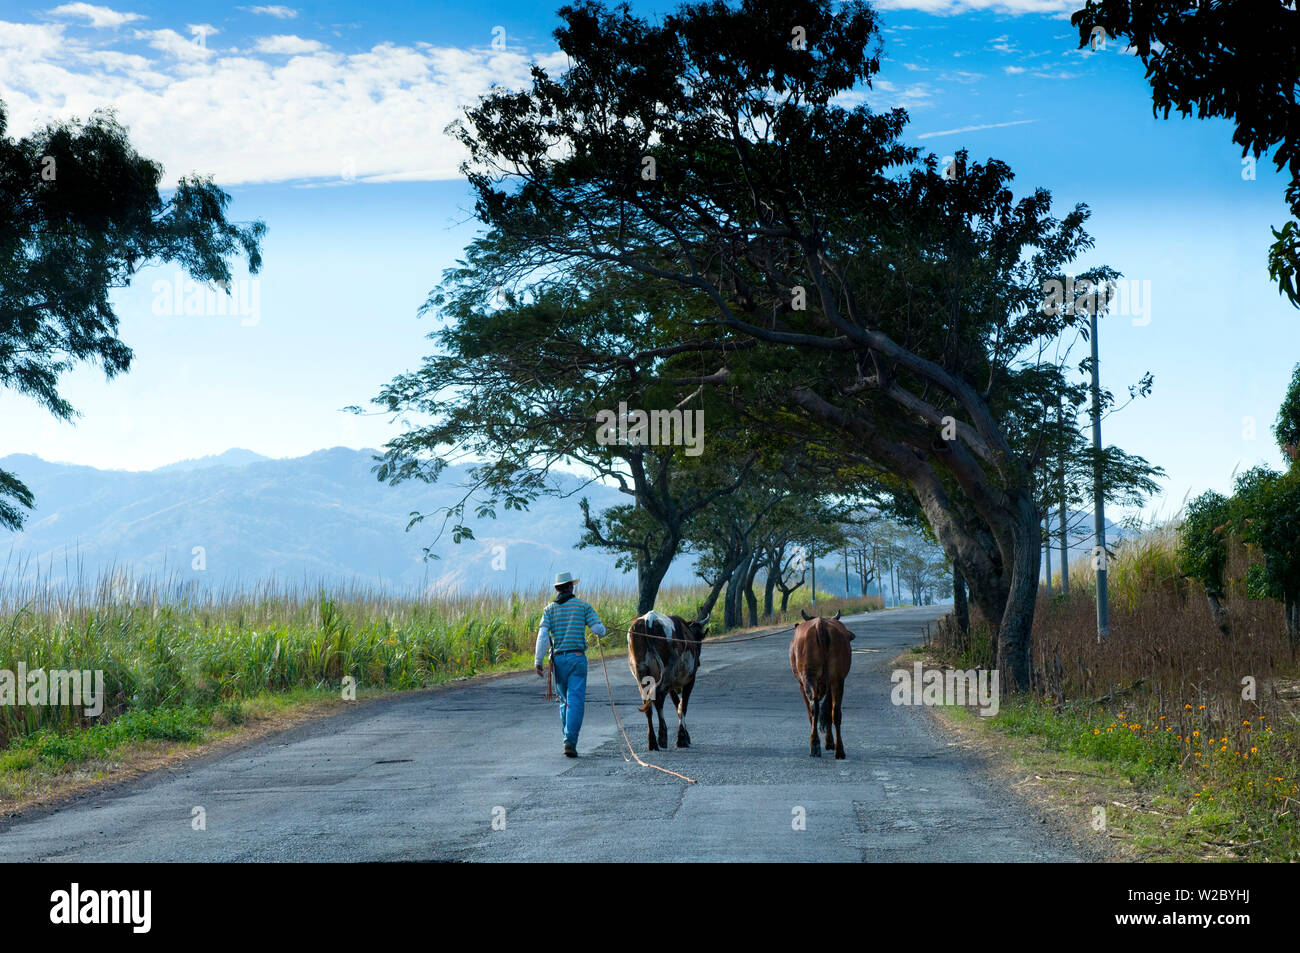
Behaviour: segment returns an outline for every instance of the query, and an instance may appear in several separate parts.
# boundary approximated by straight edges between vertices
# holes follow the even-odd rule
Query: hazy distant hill
[[[1071,510],[1068,517],[1068,524],[1070,528],[1068,552],[1071,564],[1081,560],[1086,561],[1091,559],[1093,544],[1093,516],[1091,511]],[[1113,552],[1122,541],[1134,535],[1134,531],[1122,524],[1113,522],[1108,516],[1105,521],[1107,542],[1107,547]],[[1058,523],[1057,511],[1053,510],[1051,516],[1051,529],[1053,534],[1052,555],[1052,569],[1054,577],[1060,573],[1060,547]]]
[[[477,539],[455,546],[448,537],[436,548],[441,559],[425,562],[421,550],[437,532],[434,518],[405,533],[410,511],[429,512],[460,499],[464,468],[449,468],[437,484],[381,485],[371,471],[373,451],[336,448],[293,459],[273,460],[240,448],[143,472],[113,471],[48,462],[29,454],[0,458],[0,469],[15,471],[35,492],[37,505],[22,533],[0,535],[0,564],[11,579],[18,565],[56,582],[81,572],[88,581],[117,566],[140,575],[180,572],[220,585],[276,578],[287,581],[358,582],[401,588],[430,587],[440,591],[531,588],[546,584],[561,568],[572,571],[589,584],[622,580],[609,555],[575,548],[580,535],[578,497],[587,494],[596,510],[625,500],[614,489],[592,484],[568,499],[543,498],[528,513],[501,512],[497,520],[472,521]],[[829,553],[818,559],[818,589],[841,594],[844,587],[841,556]],[[695,583],[690,558],[680,557],[666,582]],[[206,570],[193,571],[194,547],[202,547]],[[1090,540],[1072,545],[1072,558],[1086,557]],[[1107,532],[1113,546],[1123,531],[1112,523]],[[567,490],[579,488],[578,478],[560,477]]]
[[[410,511],[429,512],[460,498],[464,468],[449,468],[436,485],[409,484],[394,488],[379,483],[371,471],[373,451],[338,448],[278,461],[241,449],[144,472],[110,471],[48,462],[31,455],[13,455],[0,460],[0,469],[15,471],[35,493],[37,506],[22,533],[0,536],[0,554],[8,558],[10,576],[16,564],[39,562],[41,574],[57,580],[75,574],[77,561],[89,578],[116,565],[137,573],[193,572],[194,547],[202,547],[207,566],[200,577],[214,583],[251,582],[272,576],[289,581],[359,581],[393,586],[467,590],[533,587],[548,581],[557,570],[568,569],[591,584],[621,579],[609,556],[594,550],[576,550],[580,517],[576,496],[568,499],[543,498],[528,513],[501,512],[498,519],[472,522],[477,539],[455,546],[448,537],[437,549],[441,559],[425,563],[421,550],[437,533],[434,519],[405,533]],[[622,501],[612,488],[590,485],[581,491],[597,509]],[[689,562],[683,558],[668,580],[690,581]],[[579,487],[577,478],[560,478],[567,490]],[[504,569],[493,569],[494,556],[504,556]]]
[[[173,472],[200,469],[213,466],[240,466],[250,463],[268,461],[272,459],[248,450],[240,448],[234,448],[220,454],[184,460],[157,468],[154,472]]]

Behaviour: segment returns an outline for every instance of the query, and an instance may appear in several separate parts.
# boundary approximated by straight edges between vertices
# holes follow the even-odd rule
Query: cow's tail
[[[639,713],[645,713],[650,707],[653,701],[653,695],[646,689],[644,681],[637,672],[636,674],[639,680],[638,689],[642,698],[642,703],[638,708]],[[648,629],[653,632],[652,628],[643,624],[642,626],[643,630]],[[645,678],[652,678],[648,674]]]
[[[639,623],[642,627],[642,634],[656,635],[656,629],[662,627],[658,620],[664,617],[652,610],[644,616],[634,621],[634,626]],[[639,687],[643,700],[642,704],[638,708],[639,713],[646,713],[653,703],[655,696],[653,692],[647,691],[643,682]],[[653,638],[646,642],[649,651],[653,651],[659,654],[653,644]],[[669,633],[663,631],[661,634],[667,637]]]
[[[638,706],[638,710],[641,714],[647,712],[653,702],[654,698],[653,692],[647,689],[643,680],[638,687],[643,699],[642,705]],[[652,676],[647,676],[644,678],[653,680]]]
[[[818,720],[822,731],[827,732],[831,731],[832,711],[830,672],[830,637],[828,629],[824,622],[819,621],[815,627],[822,655],[822,685],[825,692],[819,707]]]

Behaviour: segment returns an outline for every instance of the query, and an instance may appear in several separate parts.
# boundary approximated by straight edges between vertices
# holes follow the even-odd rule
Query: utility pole
[[[811,597],[811,605],[816,606],[816,575],[815,552],[815,548],[810,545],[810,555],[812,584]]]
[[[1068,500],[1066,492],[1065,461],[1062,398],[1058,394],[1057,405],[1057,436],[1061,446],[1057,456],[1058,468],[1058,511],[1060,542],[1061,582],[1060,590],[1063,595],[1069,594],[1069,574],[1068,531],[1067,527],[1068,515]]]
[[[848,548],[846,547],[844,551],[844,570],[845,592],[845,598],[848,599],[850,595],[849,580],[849,557]]]
[[[1099,382],[1098,307],[1095,301],[1090,310],[1091,350],[1092,438],[1094,453],[1094,566],[1096,570],[1097,592],[1097,630],[1099,643],[1109,640],[1109,619],[1107,577],[1107,557],[1102,479],[1101,403]]]
[[[1052,542],[1050,530],[1050,506],[1045,521],[1045,528],[1046,532],[1044,550],[1046,562],[1046,593],[1049,600],[1052,594]]]

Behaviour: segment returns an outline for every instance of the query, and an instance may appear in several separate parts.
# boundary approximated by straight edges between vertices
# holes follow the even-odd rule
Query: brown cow
[[[821,757],[818,725],[826,734],[826,749],[834,748],[837,760],[846,757],[842,739],[841,724],[844,683],[851,664],[851,643],[855,635],[840,621],[841,615],[838,610],[833,618],[810,617],[801,610],[801,616],[805,621],[796,625],[789,650],[790,664],[804,699],[812,729],[810,737],[810,756]],[[832,725],[834,730],[834,744],[832,737]]]
[[[644,703],[638,709],[647,716],[649,751],[667,747],[667,729],[663,714],[664,697],[670,695],[679,719],[676,747],[683,748],[690,746],[690,738],[684,724],[684,720],[699,664],[701,645],[709,618],[709,614],[690,623],[680,616],[668,616],[653,610],[633,620],[628,632],[628,665],[640,688]],[[658,711],[659,729],[657,739],[654,729],[652,706]]]

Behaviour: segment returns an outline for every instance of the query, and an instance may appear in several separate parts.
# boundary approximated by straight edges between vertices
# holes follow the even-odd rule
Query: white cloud
[[[916,139],[925,139],[937,137],[985,130],[1033,123],[1039,120],[1020,120],[998,123],[967,126],[953,129],[931,132],[918,135]]]
[[[834,98],[835,103],[846,108],[854,108],[860,105],[868,105],[875,113],[883,112],[893,108],[901,108],[911,110],[932,105],[934,94],[932,87],[924,83],[915,83],[902,85],[877,77],[872,81],[872,90],[855,90],[844,93]]]
[[[191,27],[191,36],[187,37],[171,29],[164,29],[148,31],[135,31],[135,38],[147,41],[149,46],[178,60],[200,60],[210,56],[215,52],[207,47],[206,34]]]
[[[534,57],[521,52],[386,43],[346,53],[300,37],[271,37],[248,50],[224,47],[211,29],[200,47],[190,27],[69,35],[66,23],[0,23],[0,97],[5,103],[10,135],[23,135],[55,118],[86,117],[97,108],[113,107],[141,153],[164,164],[169,181],[195,172],[213,175],[220,184],[457,179],[464,150],[442,130],[495,84],[526,87],[533,58],[553,72],[565,68],[558,50]],[[897,91],[909,103],[923,98],[916,87]]]
[[[281,19],[292,19],[298,17],[298,11],[292,8],[280,5],[271,5],[267,6],[255,6],[248,8],[250,12],[259,15],[265,15]]]
[[[126,12],[119,12],[104,6],[98,6],[82,2],[62,4],[48,12],[55,16],[78,17],[86,19],[91,27],[98,28],[116,28],[128,22],[144,19],[142,15]]]
[[[1009,75],[1017,75],[1026,72],[1026,68],[1017,66],[1008,66],[1004,68],[1004,72]]]
[[[58,52],[70,43],[64,36],[64,26],[55,24],[23,24],[0,21],[0,63],[12,58],[19,59],[29,56],[35,60],[45,60],[57,56]]]
[[[323,44],[317,41],[304,39],[294,35],[277,35],[269,37],[261,37],[256,40],[254,49],[259,53],[296,55],[319,52],[325,48]]]

